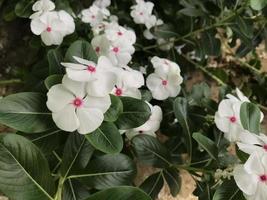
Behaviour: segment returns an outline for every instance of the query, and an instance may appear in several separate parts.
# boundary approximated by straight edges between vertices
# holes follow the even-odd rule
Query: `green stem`
[[[202,168],[197,168],[189,166],[183,165],[177,165],[179,166],[175,166],[179,169],[183,169],[184,170],[197,172],[210,173],[210,174],[215,173],[211,170],[206,170]]]
[[[63,187],[65,179],[62,177],[60,177],[59,181],[56,195],[54,199],[55,200],[62,200],[62,197]]]
[[[16,84],[22,83],[22,80],[18,79],[11,79],[9,80],[0,80],[0,85]]]

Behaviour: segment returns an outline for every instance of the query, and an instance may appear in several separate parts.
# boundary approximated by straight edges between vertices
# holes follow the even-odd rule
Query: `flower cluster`
[[[152,2],[146,2],[143,0],[136,0],[136,4],[131,7],[131,13],[130,13],[133,19],[136,24],[144,24],[146,27],[146,31],[145,29],[144,34],[145,38],[149,39],[153,39],[154,37],[154,36],[150,31],[151,28],[163,24],[163,22],[161,19],[157,19],[157,17],[156,16],[152,14],[154,5]]]
[[[59,45],[62,43],[63,39],[66,35],[72,34],[75,30],[75,24],[73,19],[72,16],[65,11],[63,10],[57,11],[53,10],[55,9],[55,5],[52,1],[48,0],[39,0],[34,4],[32,8],[35,13],[30,16],[31,20],[31,28],[32,32],[36,35],[40,35],[42,40],[46,46],[55,45]]]
[[[249,200],[261,200],[265,199],[267,190],[267,153],[267,136],[262,133],[258,135],[245,130],[240,121],[240,107],[243,102],[249,102],[249,99],[242,94],[240,90],[236,89],[237,97],[231,95],[227,95],[228,99],[223,100],[219,105],[219,109],[215,116],[215,122],[217,126],[220,130],[224,132],[225,137],[232,142],[236,142],[238,149],[249,155],[248,160],[243,164],[239,164],[235,167],[233,172],[235,181],[244,194],[245,198]],[[261,113],[261,121],[263,118],[263,113]]]

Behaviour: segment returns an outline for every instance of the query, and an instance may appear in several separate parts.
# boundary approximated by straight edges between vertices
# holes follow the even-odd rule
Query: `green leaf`
[[[77,178],[88,186],[101,190],[116,186],[127,185],[131,185],[136,174],[136,167],[134,162],[130,158],[125,155],[121,154],[109,154],[111,155],[106,155],[98,157],[91,161],[89,163],[85,170],[83,170],[79,174],[71,176],[70,178]]]
[[[28,92],[24,93],[19,93],[10,95],[0,100],[0,123],[1,123],[17,130],[28,133],[37,133],[46,131],[52,128],[54,124],[52,120],[51,113],[47,110],[46,105],[46,97],[39,93]]]
[[[16,200],[20,200],[24,199],[31,200],[53,200],[52,196],[54,195],[55,189],[55,185],[51,176],[47,160],[45,158],[39,149],[33,144],[28,140],[21,136],[13,134],[5,134],[0,136],[0,190],[7,196],[11,199]]]
[[[63,76],[64,75],[53,74],[55,75],[50,75],[50,76],[46,78],[44,82],[46,87],[48,90],[53,86],[57,84],[60,84],[62,82]]]
[[[191,132],[189,127],[188,116],[188,106],[187,102],[185,98],[184,98],[179,97],[175,99],[173,106],[175,116],[182,127],[183,129],[183,133],[185,137],[187,148],[188,153],[189,155],[190,161],[191,163],[192,151],[192,141]]]
[[[158,173],[153,174],[146,179],[140,186],[140,190],[141,189],[149,195],[152,199],[156,199],[159,193],[163,187],[164,183],[164,178],[163,180],[162,172],[158,172]]]
[[[116,187],[112,188],[102,191],[96,193],[87,199],[86,200],[126,200],[152,200],[151,198],[138,188],[126,186],[122,186],[120,187]]]
[[[207,137],[202,134],[202,133],[197,132],[192,134],[194,135],[192,136],[205,151],[210,155],[212,159],[217,160],[218,160],[218,149],[215,143]]]
[[[170,155],[166,147],[162,144],[155,138],[151,136],[147,135],[138,135],[132,139],[132,145],[134,149],[135,154],[138,160],[142,163],[146,165],[153,165],[151,166],[162,168],[167,167],[171,165],[170,160],[171,160]]]
[[[65,61],[68,62],[72,62],[76,63],[77,61],[72,57],[75,56],[89,60],[95,62],[97,62],[98,58],[95,51],[89,42],[81,40],[78,40],[71,44],[71,45],[68,49],[65,56]]]
[[[121,100],[123,104],[123,111],[119,116],[119,117],[116,122],[116,124],[120,130],[125,130],[135,128],[140,126],[144,124],[149,118],[151,114],[151,111],[148,105],[143,101],[138,99],[127,97],[121,97]]]
[[[176,168],[172,167],[170,168],[164,169],[163,174],[166,181],[170,189],[170,192],[173,197],[176,197],[179,192],[180,192],[181,186],[181,178],[179,172]]]
[[[70,133],[64,149],[62,160],[60,171],[60,173],[62,177],[66,177],[74,170],[79,170],[85,168],[91,158],[92,155],[94,151],[94,149],[88,142],[84,136],[77,133]]]
[[[91,196],[90,192],[88,190],[85,185],[84,185],[79,182],[74,180],[68,179],[64,184],[63,192],[63,196],[62,199],[65,200],[83,200]]]
[[[237,186],[234,180],[235,179],[230,179],[232,180],[227,180],[221,185],[218,188],[215,192],[213,197],[212,200],[245,200],[244,196],[243,196],[242,192]]]
[[[109,122],[103,122],[101,126],[96,130],[93,132],[86,135],[85,136],[90,143],[97,149],[105,153],[118,153],[122,150],[123,146],[123,140],[119,131],[115,125],[113,123]]]
[[[261,10],[267,5],[267,1],[265,0],[250,0],[250,4],[253,9],[256,10],[260,11]]]
[[[60,49],[51,49],[53,50],[49,50],[47,54],[47,58],[49,63],[49,73],[50,75],[55,74],[63,74],[64,70],[63,66],[61,64],[62,60],[63,62],[63,57],[61,52]]]
[[[243,128],[253,133],[258,134],[260,133],[260,128],[261,114],[260,110],[257,105],[254,104],[249,102],[243,102],[240,109],[240,118]]]
[[[15,14],[20,17],[24,18],[28,18],[32,13],[33,12],[32,10],[32,6],[34,2],[34,0],[21,0],[16,4],[15,9]]]
[[[200,45],[203,49],[206,55],[215,56],[219,56],[221,52],[221,43],[219,39],[215,37],[216,32],[211,31],[209,32],[206,31],[202,33],[201,38],[201,45]]]
[[[173,37],[177,37],[178,35],[175,30],[175,29],[172,24],[164,24],[160,26],[157,26],[155,29],[154,35],[159,38],[169,39],[169,38]]]
[[[112,95],[110,95],[111,99],[111,105],[110,107],[104,115],[104,120],[110,122],[114,122],[118,119],[119,115],[123,112],[123,105],[119,97]]]

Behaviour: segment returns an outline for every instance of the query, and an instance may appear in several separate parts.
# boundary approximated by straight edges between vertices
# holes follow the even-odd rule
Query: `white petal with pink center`
[[[234,170],[234,178],[238,186],[244,194],[247,199],[250,200],[262,200],[266,199],[267,185],[267,155],[256,152],[252,153],[249,158],[244,165],[237,165]]]
[[[56,125],[61,129],[65,131],[72,132],[76,130],[81,134],[85,134],[90,133],[97,129],[102,123],[104,119],[104,113],[107,111],[111,104],[110,96],[108,95],[101,97],[93,97],[90,93],[86,93],[86,83],[74,81],[70,79],[65,75],[62,81],[62,84],[58,84],[50,88],[49,92],[47,94],[48,97],[47,104],[48,109],[52,112],[52,117]]]
[[[51,11],[55,9],[55,4],[50,0],[39,0],[37,1],[33,4],[32,9],[35,13],[30,16],[30,19],[38,18],[40,16],[44,13],[47,12]]]
[[[147,102],[151,110],[151,115],[149,119],[146,123],[141,126],[140,127],[129,130],[128,129],[125,133],[128,139],[130,140],[135,136],[141,134],[145,134],[150,135],[154,137],[156,137],[156,136],[155,132],[159,129],[161,121],[162,121],[162,111],[160,107],[158,106],[153,106],[149,103]]]

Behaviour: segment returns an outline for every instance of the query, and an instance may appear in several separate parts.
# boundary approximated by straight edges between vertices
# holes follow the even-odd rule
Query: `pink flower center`
[[[77,99],[76,97],[73,101],[73,105],[77,108],[82,106],[83,102],[83,100],[77,97]]]
[[[259,177],[261,182],[267,182],[267,175],[263,174],[265,175],[260,175],[260,177]]]
[[[235,116],[230,117],[229,119],[231,123],[235,123],[237,120]]]
[[[49,25],[46,29],[47,32],[51,32],[52,30],[52,29]]]
[[[114,47],[112,50],[113,52],[118,53],[119,52],[119,48],[118,47]]]
[[[92,15],[91,18],[94,19],[95,19],[95,15]]]
[[[96,68],[93,66],[89,65],[88,67],[87,65],[87,70],[92,73],[96,72]]]
[[[166,86],[168,83],[168,81],[166,80],[162,80],[162,85]]]
[[[263,148],[267,153],[267,144],[265,144],[264,143]]]
[[[95,50],[98,54],[100,51],[100,47],[96,47]]]
[[[117,35],[122,36],[123,34],[123,33],[119,31],[118,33],[117,31]]]
[[[141,12],[140,11],[139,15],[143,15],[145,13]]]
[[[115,95],[117,96],[121,96],[122,94],[122,89],[118,88],[116,88]]]

